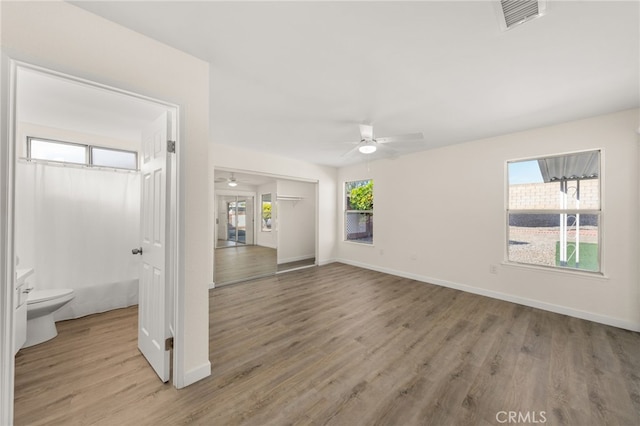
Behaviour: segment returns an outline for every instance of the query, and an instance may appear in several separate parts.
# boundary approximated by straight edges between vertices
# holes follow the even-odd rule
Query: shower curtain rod
[[[138,173],[141,171],[138,169],[124,169],[109,167],[91,165],[87,164],[83,164],[73,163],[51,160],[45,160],[22,157],[19,157],[18,160],[25,163],[33,163],[56,166],[60,167],[83,168],[95,170],[108,171],[120,172],[129,173]]]

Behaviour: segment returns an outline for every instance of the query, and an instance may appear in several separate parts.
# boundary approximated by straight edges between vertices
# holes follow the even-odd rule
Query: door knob
[[[132,254],[134,255],[138,254],[142,255],[143,254],[143,250],[141,246],[140,248],[136,248],[132,249]]]

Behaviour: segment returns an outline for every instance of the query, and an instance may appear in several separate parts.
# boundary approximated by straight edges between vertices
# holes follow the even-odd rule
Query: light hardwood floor
[[[278,264],[277,269],[278,272],[284,272],[295,269],[314,266],[315,264],[315,258],[310,258],[306,259],[284,263]]]
[[[259,277],[264,277],[297,268],[312,266],[315,264],[315,258],[306,259],[282,264],[277,264],[277,250],[263,246],[251,245],[229,245],[231,246],[215,249],[215,256],[214,269],[216,286],[221,286]]]
[[[276,249],[254,245],[240,245],[235,247],[215,248],[214,269],[215,275],[214,280],[217,286],[224,285],[252,278],[272,275],[277,272],[277,253]]]
[[[19,351],[16,361],[15,421],[17,425],[88,424],[115,425],[236,425],[330,424],[335,425],[499,425],[497,413],[515,411],[549,425],[640,425],[640,334],[505,302],[336,263],[210,290],[210,353],[213,375],[181,391],[160,383],[136,349],[136,307],[58,323],[59,337],[49,342]]]

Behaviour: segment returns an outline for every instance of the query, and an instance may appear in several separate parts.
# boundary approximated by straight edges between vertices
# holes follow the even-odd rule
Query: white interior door
[[[164,112],[143,134],[141,170],[142,174],[141,207],[141,247],[132,251],[142,255],[139,291],[138,347],[163,382],[169,381],[170,363],[169,351],[165,349],[165,339],[170,336],[167,319],[167,287],[166,272],[167,252],[166,248],[168,231],[167,210],[169,195],[170,162],[167,153],[167,145],[169,130],[168,114]]]

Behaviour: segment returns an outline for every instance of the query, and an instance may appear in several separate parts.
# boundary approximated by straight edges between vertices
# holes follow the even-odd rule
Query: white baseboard
[[[340,261],[334,258],[330,258],[328,259],[320,259],[317,261],[317,265],[320,266],[322,266],[337,262]],[[345,263],[347,262],[342,262]]]
[[[215,282],[211,282],[210,284],[209,282],[209,287],[207,288],[211,289],[214,289],[215,287]]]
[[[186,372],[183,379],[180,388],[185,387],[190,385],[211,375],[211,364],[209,360],[207,362],[197,367]]]
[[[640,323],[633,322],[568,307],[508,294],[439,279],[411,273],[343,259],[338,259],[337,261],[346,264],[385,273],[426,283],[437,285],[484,296],[544,310],[569,316],[591,321],[637,332],[640,331]]]
[[[293,262],[305,260],[314,258],[316,256],[313,254],[309,254],[305,255],[293,257],[280,259],[278,259],[278,264],[281,264]]]
[[[277,245],[275,244],[270,244],[256,243],[257,246],[269,248],[273,249],[277,249]]]

